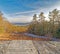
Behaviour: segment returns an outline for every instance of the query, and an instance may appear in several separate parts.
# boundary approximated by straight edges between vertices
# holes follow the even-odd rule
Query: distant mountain
[[[29,23],[12,23],[13,25],[24,26],[31,24]]]

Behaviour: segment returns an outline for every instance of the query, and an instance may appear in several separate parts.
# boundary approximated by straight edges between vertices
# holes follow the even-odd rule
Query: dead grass
[[[38,41],[38,40],[43,41],[47,40],[46,41],[49,39],[38,38],[35,38],[27,36],[23,35],[25,34],[20,34],[12,35],[8,33],[4,33],[6,34],[0,34],[0,40],[34,40]]]

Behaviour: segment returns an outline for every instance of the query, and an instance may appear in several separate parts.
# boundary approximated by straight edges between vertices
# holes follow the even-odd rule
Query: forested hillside
[[[49,19],[49,21],[44,19],[47,17],[45,17],[44,12],[41,12],[38,16],[40,17],[37,17],[37,14],[34,14],[33,19],[29,27],[28,32],[31,33],[42,36],[46,36],[53,37],[60,38],[60,10],[55,9],[51,11],[50,11],[48,15],[47,19]]]

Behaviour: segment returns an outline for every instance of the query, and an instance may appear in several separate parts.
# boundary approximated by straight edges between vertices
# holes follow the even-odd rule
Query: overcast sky
[[[60,0],[1,0],[0,3],[0,11],[2,11],[4,15],[10,22],[17,23],[21,23],[30,22],[31,21],[33,16],[35,13],[38,14],[43,11],[44,12],[46,17],[47,17],[48,12],[56,8],[59,9],[60,9]]]

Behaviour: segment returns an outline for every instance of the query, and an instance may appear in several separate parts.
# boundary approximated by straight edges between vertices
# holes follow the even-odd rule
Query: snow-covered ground
[[[46,36],[40,36],[28,33],[24,33],[25,35],[35,38],[43,38],[43,39],[47,38],[48,40],[48,38],[53,41],[60,41],[59,39],[54,38],[50,38]]]

